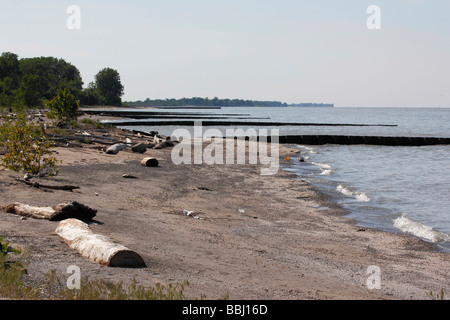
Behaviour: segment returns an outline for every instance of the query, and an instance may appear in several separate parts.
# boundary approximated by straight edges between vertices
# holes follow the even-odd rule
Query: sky
[[[0,0],[0,52],[14,52],[21,58],[47,56],[61,58],[77,67],[80,71],[85,87],[94,80],[96,73],[106,67],[117,69],[125,88],[124,101],[192,97],[224,98],[280,101],[290,103],[314,102],[319,103],[333,103],[338,107],[450,107],[450,1],[444,0],[204,0],[174,0],[82,1]],[[368,21],[379,21],[380,30],[368,28]],[[375,4],[380,10],[377,16],[367,8]],[[73,5],[79,8],[79,17],[67,9]],[[72,26],[79,21],[79,28],[67,27]]]

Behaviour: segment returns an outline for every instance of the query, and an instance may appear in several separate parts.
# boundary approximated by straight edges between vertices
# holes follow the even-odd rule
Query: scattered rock
[[[132,151],[137,153],[141,153],[141,154],[146,152],[147,150],[147,146],[143,143],[139,143],[132,146]]]
[[[142,167],[143,166],[150,167],[157,167],[159,164],[158,160],[156,158],[152,157],[146,157],[148,158],[144,158],[141,162]]]
[[[154,149],[162,149],[168,147],[173,147],[174,145],[174,143],[170,140],[165,140],[167,141],[163,141],[159,143],[154,146]]]

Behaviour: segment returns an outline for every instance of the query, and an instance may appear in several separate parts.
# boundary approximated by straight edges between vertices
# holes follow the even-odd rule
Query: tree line
[[[197,97],[192,98],[170,99],[156,99],[152,100],[148,98],[142,102],[141,100],[135,101],[126,102],[127,105],[134,106],[215,106],[219,107],[236,106],[280,106],[288,106],[287,103],[283,103],[278,101],[257,101],[253,100],[231,99],[221,99],[214,97],[213,99]]]
[[[79,70],[73,65],[64,60],[53,57],[47,57],[19,58],[17,54],[9,52],[4,52],[0,57],[0,106],[9,107],[45,107],[47,103],[61,91],[65,89],[79,101],[81,105],[122,105],[121,98],[124,92],[124,88],[121,82],[119,73],[115,70],[110,68],[103,68],[95,75],[95,81],[89,83],[88,88],[83,88],[83,82]]]

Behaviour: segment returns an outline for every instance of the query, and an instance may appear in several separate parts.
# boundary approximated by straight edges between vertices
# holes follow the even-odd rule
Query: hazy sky
[[[100,69],[110,67],[118,70],[125,88],[124,100],[143,100],[147,98],[217,97],[262,100],[276,100],[290,103],[301,102],[316,102],[333,103],[337,106],[375,106],[450,107],[450,0],[276,0],[178,0],[78,1],[0,0],[0,52],[12,51],[21,57],[50,56],[62,58],[79,68],[86,87]],[[381,30],[369,30],[366,21],[372,15],[367,13],[369,5],[378,5],[381,10]],[[66,22],[72,16],[66,12],[70,4],[80,7],[80,29],[69,29]]]

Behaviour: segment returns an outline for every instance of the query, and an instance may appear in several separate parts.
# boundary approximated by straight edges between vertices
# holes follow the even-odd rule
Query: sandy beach
[[[97,210],[97,215],[89,227],[95,232],[107,236],[140,254],[146,264],[146,268],[110,268],[90,261],[71,249],[55,232],[58,222],[28,218],[1,212],[0,235],[5,235],[5,240],[27,249],[30,254],[27,279],[32,282],[53,269],[60,275],[65,276],[67,267],[74,264],[80,267],[82,276],[128,282],[134,281],[145,286],[189,281],[186,291],[187,298],[296,300],[313,299],[431,299],[429,293],[450,292],[450,284],[447,280],[450,269],[450,255],[437,251],[432,244],[412,236],[388,233],[359,226],[345,216],[345,211],[298,177],[280,169],[275,176],[260,176],[260,165],[208,165],[187,164],[175,165],[171,160],[171,148],[156,150],[150,149],[143,155],[126,149],[113,156],[96,148],[57,147],[54,155],[62,161],[60,174],[52,178],[33,178],[33,182],[57,185],[75,185],[81,187],[71,192],[67,191],[33,188],[17,181],[24,174],[0,170],[0,205],[4,206],[16,202],[37,206],[50,206],[70,201],[76,201]],[[299,158],[298,150],[280,144],[280,164],[283,168]],[[380,273],[380,288],[372,288],[368,283],[370,266],[378,266]],[[143,157],[156,157],[159,161],[159,167],[145,167],[140,164]],[[183,214],[184,209],[193,211],[199,220]],[[123,178],[123,174],[134,175],[136,179]]]

